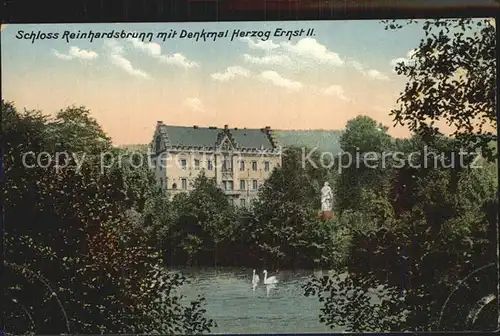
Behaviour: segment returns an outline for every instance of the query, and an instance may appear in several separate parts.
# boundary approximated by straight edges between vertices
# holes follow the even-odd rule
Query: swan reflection
[[[266,284],[266,296],[269,297],[270,292],[274,289],[276,288],[276,284]]]

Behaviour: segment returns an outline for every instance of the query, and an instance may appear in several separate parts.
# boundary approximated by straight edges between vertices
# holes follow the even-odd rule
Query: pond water
[[[261,270],[257,270],[261,280],[259,285],[254,290],[251,285],[252,269],[206,268],[202,269],[177,269],[190,280],[190,284],[184,286],[181,292],[189,298],[194,298],[199,294],[203,295],[206,299],[207,316],[215,320],[218,326],[211,331],[215,334],[232,333],[328,333],[342,330],[332,330],[319,322],[320,304],[316,297],[305,297],[301,286],[307,283],[312,275],[321,276],[322,272],[304,271],[291,271],[269,272],[268,276],[276,275],[280,282],[275,285],[267,286],[262,283],[263,275]]]

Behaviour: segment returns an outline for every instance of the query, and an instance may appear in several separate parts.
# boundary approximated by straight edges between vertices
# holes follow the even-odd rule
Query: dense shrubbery
[[[314,279],[305,286],[306,295],[315,295],[325,304],[320,317],[330,326],[343,325],[351,331],[404,330],[493,330],[497,329],[498,307],[497,277],[498,169],[496,145],[491,143],[495,137],[487,129],[496,127],[495,92],[495,29],[485,20],[458,19],[454,20],[428,20],[424,25],[426,36],[410,60],[397,66],[397,73],[408,77],[408,84],[398,100],[399,106],[392,112],[396,121],[409,127],[416,135],[412,139],[390,142],[382,141],[383,135],[377,136],[373,124],[362,118],[351,121],[351,129],[358,131],[353,135],[346,134],[340,139],[343,149],[349,151],[357,147],[363,152],[380,150],[380,142],[385,144],[385,150],[396,150],[407,154],[415,152],[420,154],[408,157],[405,166],[389,165],[388,169],[365,173],[366,169],[348,171],[341,175],[338,189],[340,221],[349,229],[351,239],[346,278]],[[371,290],[381,284],[389,289],[392,294],[376,304],[369,304],[366,298]],[[444,120],[457,129],[452,138],[443,137],[435,126],[435,122]],[[426,153],[440,153],[439,165],[435,166],[431,155],[427,168],[423,165]],[[464,155],[463,166],[457,154],[463,151],[471,154],[477,150],[483,159],[473,163],[475,155]],[[347,291],[357,291],[357,296],[345,302]],[[470,168],[467,163],[481,164],[482,168]],[[394,293],[399,293],[399,300],[394,300]],[[393,22],[387,28],[397,28]]]
[[[260,199],[252,209],[239,209],[233,206],[213,181],[200,174],[191,193],[178,195],[171,201],[157,186],[146,157],[142,166],[137,167],[138,155],[112,146],[110,140],[85,108],[69,107],[50,120],[39,111],[19,113],[11,103],[2,102],[5,149],[5,203],[7,275],[9,296],[7,329],[13,332],[78,332],[82,333],[141,332],[207,332],[215,322],[203,319],[201,301],[193,302],[193,306],[184,307],[174,292],[185,280],[158,268],[167,265],[242,265],[283,268],[325,266],[333,266],[345,259],[345,248],[336,242],[346,233],[334,221],[323,223],[319,221],[317,195],[324,180],[333,180],[329,169],[301,168],[301,149],[290,148],[285,155],[282,168],[275,170],[260,192]],[[37,164],[33,156],[23,156],[31,151],[36,155],[42,152],[67,154],[61,168],[47,157]],[[104,156],[104,170],[100,155],[104,152],[112,154]],[[167,293],[161,301],[161,293]]]
[[[154,244],[154,235],[144,231],[144,225],[134,225],[132,217],[126,215],[133,209],[141,211],[160,197],[151,190],[149,176],[121,168],[100,173],[99,153],[104,150],[113,150],[109,140],[84,108],[69,108],[59,113],[53,122],[38,112],[19,113],[13,105],[2,101],[5,181],[4,201],[5,243],[4,283],[7,299],[3,301],[5,331],[16,334],[95,333],[202,333],[210,330],[214,322],[203,317],[202,301],[195,301],[189,306],[181,305],[181,298],[174,291],[187,280],[158,267],[164,263]],[[23,162],[23,155],[31,151],[37,154],[45,151],[51,153],[64,151],[74,155],[66,168],[58,169],[47,158],[27,169]],[[28,164],[32,164],[33,157],[25,157]],[[82,162],[78,160],[84,152],[86,156]]]
[[[301,149],[291,148],[285,152],[282,168],[274,170],[268,181],[261,188],[258,201],[249,209],[234,207],[213,180],[206,178],[202,173],[195,182],[194,190],[188,194],[180,194],[175,196],[172,201],[163,203],[162,216],[155,216],[166,219],[159,225],[162,229],[158,237],[159,247],[164,253],[166,261],[170,264],[214,266],[237,266],[282,268],[308,268],[335,265],[342,256],[336,243],[336,235],[342,235],[342,231],[334,221],[323,223],[318,219],[319,189],[323,182],[332,178],[331,172],[327,169],[301,168]]]
[[[290,148],[285,155],[282,168],[275,170],[260,192],[260,199],[252,209],[240,209],[233,206],[213,181],[200,174],[191,193],[178,195],[171,201],[157,186],[145,158],[143,166],[132,165],[139,158],[126,150],[115,148],[85,107],[69,107],[50,120],[39,111],[19,113],[12,103],[2,103],[5,149],[5,167],[6,275],[9,300],[5,306],[9,331],[14,332],[54,333],[59,332],[100,333],[179,332],[199,333],[210,330],[215,321],[203,319],[202,299],[184,307],[174,291],[187,280],[162,269],[166,265],[242,265],[283,268],[325,266],[335,266],[345,259],[346,246],[338,243],[347,233],[333,221],[323,223],[319,221],[317,196],[322,183],[327,180],[334,181],[329,169],[301,168],[301,149]],[[56,152],[68,154],[60,168],[46,156],[41,162],[34,162],[34,156],[22,156],[32,151],[35,155],[45,151],[54,156]],[[104,156],[105,170],[101,161],[102,152],[113,154]]]
[[[216,322],[203,318],[203,298],[185,307],[175,290],[187,280],[164,270],[164,265],[245,266],[260,268],[334,268],[339,274],[330,278],[315,279],[305,286],[306,295],[316,295],[324,305],[320,315],[323,322],[352,331],[494,328],[498,299],[491,295],[496,292],[496,244],[498,168],[491,158],[487,131],[470,131],[475,120],[471,112],[456,114],[450,111],[439,114],[441,96],[458,93],[454,107],[475,105],[486,110],[480,121],[496,126],[490,73],[475,72],[469,80],[478,91],[482,82],[485,86],[485,95],[473,94],[467,81],[431,83],[453,74],[458,66],[491,65],[491,29],[486,27],[481,30],[476,55],[485,59],[462,62],[473,54],[465,53],[457,64],[451,57],[447,45],[454,46],[459,54],[467,50],[461,34],[454,40],[424,40],[410,65],[400,65],[397,70],[418,83],[409,84],[400,100],[401,107],[394,112],[396,120],[408,123],[415,136],[405,140],[394,140],[386,133],[387,129],[370,118],[361,116],[349,121],[340,139],[344,154],[329,167],[302,166],[302,149],[290,147],[284,154],[282,167],[274,170],[259,192],[259,199],[251,209],[235,208],[213,181],[200,174],[191,193],[177,195],[172,201],[158,188],[149,167],[132,168],[125,157],[121,165],[101,171],[99,153],[105,150],[120,155],[128,154],[113,146],[86,109],[72,107],[60,112],[55,120],[50,122],[39,112],[18,113],[12,104],[2,102],[5,180],[6,263],[7,299],[4,305],[8,331],[19,333],[200,333],[208,331]],[[67,168],[56,170],[52,163],[46,168],[24,168],[23,153],[62,150],[75,155]],[[320,188],[328,180],[336,192],[335,219],[324,222],[318,218]],[[354,159],[358,153],[401,152],[404,164],[392,158],[384,161],[385,166],[369,167],[365,161],[347,164],[348,154]],[[469,151],[480,147],[484,157],[481,170],[468,168],[452,157],[465,148]],[[447,118],[460,129],[454,138],[443,137],[426,121]],[[426,152],[441,153],[440,166],[423,166]],[[429,60],[430,47],[443,49],[443,59]],[[424,94],[423,105],[419,106],[415,97],[419,80]],[[430,66],[433,62],[452,64],[452,68]],[[465,29],[470,29],[471,21],[464,20]],[[427,78],[425,73],[434,73],[437,78]],[[78,170],[82,153],[87,154]],[[321,162],[317,152],[312,161]],[[433,91],[434,83],[442,88]]]
[[[8,103],[1,106],[6,125],[4,138],[7,144],[5,204],[7,263],[9,330],[29,332],[123,332],[198,333],[210,330],[216,322],[203,318],[203,298],[185,307],[174,291],[187,280],[164,270],[163,265],[227,265],[274,268],[332,268],[343,274],[329,279],[316,279],[306,286],[307,295],[318,295],[325,305],[320,318],[332,326],[344,325],[347,330],[418,330],[441,327],[456,327],[441,308],[446,303],[450,310],[464,303],[446,297],[465,276],[495,259],[495,248],[490,239],[496,231],[496,208],[497,164],[485,161],[483,169],[469,169],[458,166],[414,168],[408,162],[401,168],[389,159],[386,167],[369,168],[355,162],[338,173],[345,156],[335,161],[332,167],[320,168],[318,154],[311,160],[319,165],[302,164],[302,148],[289,148],[284,154],[282,167],[275,170],[259,192],[259,199],[251,209],[235,208],[213,181],[200,174],[191,193],[177,195],[172,201],[158,188],[148,167],[133,168],[127,158],[127,153],[112,147],[108,139],[83,108],[70,108],[60,113],[57,122],[49,122],[39,113],[19,113]],[[413,166],[424,161],[423,150],[442,153],[446,163],[459,148],[456,141],[442,137],[426,143],[418,135],[411,139],[394,141],[386,133],[386,129],[368,117],[357,117],[349,122],[341,140],[344,152],[360,151],[422,153],[411,157]],[[58,170],[52,165],[27,169],[23,167],[22,154],[27,152],[58,151],[62,148],[75,155],[68,167]],[[336,192],[336,218],[325,222],[318,219],[319,191],[324,181],[330,181]],[[124,157],[120,166],[112,166],[101,172],[99,153],[104,150]],[[485,296],[494,290],[494,281],[485,286],[483,280],[480,294]],[[470,293],[458,288],[457,296],[471,301]],[[86,155],[80,170],[78,164],[84,149]],[[95,131],[86,135],[77,127]],[[67,135],[80,133],[76,141]]]

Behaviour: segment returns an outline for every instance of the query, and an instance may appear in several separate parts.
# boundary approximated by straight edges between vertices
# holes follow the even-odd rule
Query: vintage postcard
[[[497,235],[498,187],[496,85],[496,24],[492,18],[461,19],[253,22],[2,25],[1,42],[5,241],[5,317],[7,334],[205,334],[495,330],[498,326],[498,268]]]

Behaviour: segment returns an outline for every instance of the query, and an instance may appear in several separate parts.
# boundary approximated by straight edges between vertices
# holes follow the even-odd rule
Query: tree
[[[91,115],[89,110],[83,106],[77,107],[71,106],[59,111],[54,119],[49,122],[46,128],[47,136],[55,143],[59,144],[60,148],[70,152],[84,152],[91,155],[101,154],[104,151],[110,149],[112,144],[111,139],[107,136],[98,123]]]
[[[361,278],[354,277],[347,273],[336,272],[331,277],[314,278],[303,286],[306,296],[316,296],[323,306],[320,310],[319,319],[329,327],[333,329],[343,328],[343,332],[365,332],[369,331],[380,332],[386,332],[392,330],[405,330],[405,319],[408,312],[405,308],[404,303],[399,291],[394,288],[377,284],[373,277]]]
[[[221,243],[230,241],[235,233],[233,229],[236,219],[234,207],[230,204],[229,200],[222,190],[218,188],[214,180],[209,178],[202,172],[196,179],[193,184],[193,190],[186,194],[175,195],[173,205],[176,210],[176,214],[175,225],[173,231],[177,234],[171,237],[169,244],[170,254],[179,246],[185,255],[184,261],[188,263],[197,263],[203,255],[199,252],[212,252],[208,255],[214,257],[210,260],[216,265],[220,256],[229,251],[220,251]]]
[[[439,55],[433,60],[426,48],[439,45],[452,63],[451,44],[460,49],[459,53],[467,54],[466,46],[461,39],[470,42],[479,37],[473,32],[457,36],[454,42],[442,34],[430,35],[423,41],[411,60],[399,65],[397,70],[409,76],[409,83],[399,100],[401,108],[393,111],[396,121],[407,125],[416,133],[411,139],[397,140],[391,145],[376,138],[376,122],[357,117],[347,128],[341,140],[345,152],[381,151],[394,148],[400,157],[390,157],[384,171],[373,169],[367,174],[363,168],[343,169],[337,184],[338,206],[341,211],[339,224],[348,228],[351,238],[346,277],[311,281],[306,287],[306,295],[316,295],[324,305],[319,318],[332,327],[342,325],[349,331],[454,330],[489,330],[494,328],[498,309],[494,277],[497,271],[495,249],[498,196],[496,189],[498,185],[497,163],[485,163],[494,148],[488,130],[470,127],[476,122],[468,104],[491,112],[494,107],[491,98],[491,76],[483,67],[487,63],[492,64],[485,47],[469,46],[470,55],[459,55],[481,59],[468,63],[478,65],[479,73],[465,75],[466,83],[449,80],[455,68],[431,62],[444,62]],[[454,137],[446,137],[433,127],[437,119],[444,119],[459,127]],[[369,303],[374,288],[380,285],[389,290],[379,303]],[[455,24],[429,20],[423,27],[427,30],[433,27],[444,31]],[[477,157],[470,152],[482,148],[481,170],[467,166]],[[496,126],[494,112],[480,115],[485,124]],[[466,112],[458,112],[456,99],[465,104]],[[486,45],[491,31],[488,26],[483,32]],[[478,90],[481,79],[487,88],[483,91]],[[458,90],[457,98],[451,97],[454,89]],[[446,103],[453,100],[452,110]],[[423,91],[419,99],[414,96]],[[345,167],[346,161],[339,161]]]
[[[380,191],[384,192],[387,178],[387,171],[383,155],[391,148],[392,139],[387,133],[387,128],[366,116],[359,116],[348,121],[345,130],[340,139],[341,148],[343,152],[339,159],[340,166],[336,190],[337,206],[339,213],[349,209],[355,209],[361,204],[361,196],[364,189]]]
[[[398,74],[407,77],[407,85],[398,100],[399,106],[391,112],[397,123],[407,126],[421,137],[425,143],[434,143],[436,136],[441,135],[436,123],[443,120],[454,129],[452,136],[466,152],[475,152],[477,148],[487,160],[493,160],[498,154],[496,146],[492,146],[492,140],[498,140],[493,130],[497,127],[496,104],[497,93],[496,72],[496,28],[490,19],[461,19],[451,19],[427,20],[422,24],[425,35],[409,60],[400,63],[395,67]],[[461,250],[455,246],[458,236],[470,242],[469,251],[460,256],[455,253],[445,254],[447,265],[452,259],[453,267],[457,272],[454,277],[442,280],[449,286],[462,271],[466,273],[472,263],[478,269],[497,259],[492,254],[493,239],[492,229],[486,229],[496,215],[487,204],[497,204],[497,196],[488,200],[475,197],[468,201],[472,192],[465,192],[470,188],[481,190],[479,195],[484,195],[483,183],[487,180],[494,182],[483,168],[475,171],[456,174],[450,186],[457,185],[457,177],[462,176],[457,188],[466,193],[460,199],[450,198],[459,204],[451,204],[448,195],[444,199],[437,196],[432,205],[427,204],[419,215],[429,215],[434,212],[434,219],[438,212],[447,213],[447,220],[434,220],[434,232],[438,232],[439,227],[455,227],[457,235],[453,235],[454,239],[444,239],[439,248]],[[467,308],[473,299],[467,295],[463,295],[459,305],[461,313],[468,312]],[[386,29],[401,29],[402,25],[386,21]],[[478,174],[483,177],[470,183],[468,179]],[[436,196],[435,190],[428,187],[425,193]],[[451,323],[448,328],[465,328],[465,326]],[[426,177],[426,181],[436,177],[436,171]],[[416,20],[410,20],[408,24],[415,24]],[[490,232],[489,239],[485,236],[485,232]],[[464,204],[473,204],[472,209]],[[443,265],[444,270],[451,266]],[[470,210],[464,212],[464,206]],[[455,189],[452,193],[460,192]]]
[[[258,198],[254,204],[253,217],[249,224],[253,242],[261,252],[264,262],[275,267],[282,265],[289,265],[293,267],[322,265],[330,261],[328,257],[331,232],[320,234],[322,224],[318,218],[320,188],[324,182],[332,179],[328,161],[322,164],[319,153],[313,153],[311,162],[303,162],[303,149],[295,148],[288,148],[284,154],[282,167],[274,169],[271,175],[259,191]],[[304,149],[304,153],[310,152]]]
[[[4,191],[5,208],[5,221],[9,223],[5,235],[6,259],[4,263],[6,289],[10,297],[2,308],[8,325],[3,328],[14,333],[149,333],[155,331],[162,333],[198,333],[208,331],[214,322],[204,318],[200,301],[193,301],[192,306],[184,307],[181,298],[171,293],[186,280],[158,267],[163,262],[145,235],[137,236],[137,232],[124,214],[128,210],[126,186],[122,170],[101,171],[99,157],[90,155],[80,166],[71,156],[64,169],[55,169],[55,163],[47,158],[32,166],[31,161],[23,162],[24,152],[37,154],[53,149],[52,126],[40,112],[18,113],[12,103],[2,102],[2,118],[5,122],[2,138],[6,145],[5,166],[6,187]],[[18,311],[23,318],[15,319]],[[72,137],[65,144],[73,144]],[[166,293],[163,298],[157,293]]]
[[[496,248],[490,237],[496,237],[497,211],[494,207],[498,204],[496,189],[498,185],[497,164],[484,164],[483,169],[450,166],[455,141],[442,139],[428,149],[432,151],[439,149],[447,164],[446,167],[415,165],[424,161],[424,145],[417,138],[398,144],[400,150],[405,148],[406,154],[420,152],[411,166],[407,163],[403,168],[390,168],[391,194],[380,195],[369,191],[362,191],[360,205],[353,210],[343,211],[338,224],[349,229],[351,238],[347,269],[347,278],[338,276],[330,279],[312,281],[306,285],[306,295],[315,295],[324,305],[321,311],[321,320],[333,327],[342,325],[348,330],[359,332],[383,330],[390,331],[464,330],[490,329],[495,327],[484,315],[495,316],[495,299],[488,299],[495,292]],[[388,290],[374,303],[366,302],[380,284]],[[475,311],[479,312],[477,320],[467,317]]]
[[[398,107],[391,112],[396,123],[408,126],[411,131],[423,135],[426,140],[440,133],[436,123],[443,120],[455,129],[452,135],[462,141],[463,146],[471,149],[480,148],[484,156],[490,159],[495,157],[489,143],[497,137],[492,133],[497,126],[496,109],[497,84],[496,79],[496,37],[495,28],[488,19],[461,19],[448,19],[426,20],[423,24],[425,37],[414,51],[410,59],[401,62],[395,67],[398,74],[407,77],[408,81],[398,100]],[[385,20],[386,29],[401,29],[402,25]],[[416,24],[416,20],[410,20],[407,24]]]

